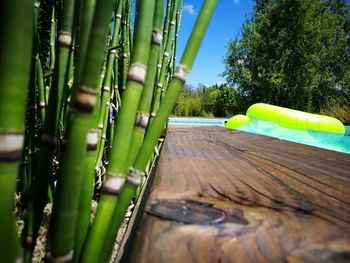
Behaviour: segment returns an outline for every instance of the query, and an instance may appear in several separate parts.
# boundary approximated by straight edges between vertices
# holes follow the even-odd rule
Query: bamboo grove
[[[155,157],[159,138],[164,131],[168,117],[174,106],[188,75],[218,0],[205,0],[179,65],[176,67],[177,42],[183,5],[182,0],[33,0],[1,1],[0,8],[0,90],[0,255],[3,262],[31,262],[46,206],[52,203],[52,211],[48,227],[45,262],[109,262],[116,235],[131,201],[136,198],[151,169],[152,161]],[[98,200],[98,208],[91,223],[91,200]],[[18,217],[24,221],[23,229],[17,228]]]

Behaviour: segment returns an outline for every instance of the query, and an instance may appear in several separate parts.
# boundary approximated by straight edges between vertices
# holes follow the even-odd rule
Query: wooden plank
[[[243,132],[229,130],[218,127],[176,127],[171,127],[168,132],[159,162],[153,185],[134,240],[121,261],[140,262],[324,262],[350,262],[350,155]]]

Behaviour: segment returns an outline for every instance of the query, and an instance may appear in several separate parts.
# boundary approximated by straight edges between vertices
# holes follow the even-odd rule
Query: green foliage
[[[175,108],[173,114],[178,116],[211,117],[228,117],[233,115],[237,113],[238,108],[236,102],[236,91],[232,88],[228,87],[224,85],[216,85],[209,87],[203,85],[199,85],[196,89],[192,87],[187,85],[185,86],[183,91],[179,98]]]
[[[228,51],[225,58],[226,68],[223,74],[226,78],[228,85],[236,87],[238,92],[237,102],[241,110],[245,110],[250,105],[256,102],[264,102],[297,109],[317,112],[335,105],[349,104],[350,68],[350,22],[349,3],[345,0],[330,0],[326,1],[318,0],[270,0],[266,1],[256,0],[255,12],[251,20],[246,22],[242,29],[242,37],[230,41],[227,46]]]
[[[327,109],[321,109],[321,114],[334,117],[338,119],[344,123],[345,125],[349,125],[350,123],[350,107],[348,106],[338,106],[336,107],[331,107]]]
[[[32,262],[44,209],[48,202],[53,203],[48,232],[44,233],[46,237],[46,258],[38,261],[57,262],[108,262],[119,227],[130,204],[153,165],[148,165],[158,154],[159,138],[184,84],[183,73],[189,74],[218,0],[205,1],[180,62],[181,66],[176,71],[176,44],[183,4],[182,0],[153,1],[147,0],[64,0],[14,0],[0,2],[1,37],[0,50],[0,85],[2,92],[0,107],[0,180],[0,212],[2,219],[0,226],[0,253],[4,262]],[[99,205],[92,224],[90,223],[91,203],[94,191],[99,198]],[[16,213],[24,222],[20,241],[14,215],[16,191]],[[203,110],[199,96],[191,106],[191,114],[198,114]],[[153,94],[155,86],[160,92],[155,100]],[[168,7],[165,20],[162,14],[166,3]]]

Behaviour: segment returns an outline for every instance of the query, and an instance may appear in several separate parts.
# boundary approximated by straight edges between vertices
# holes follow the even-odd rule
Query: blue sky
[[[200,83],[207,85],[211,85],[224,82],[223,78],[218,75],[224,71],[224,66],[223,59],[226,53],[225,46],[230,39],[234,39],[240,32],[243,23],[252,14],[254,4],[253,0],[219,0],[217,7],[212,19],[206,35],[203,41],[195,62],[193,66],[189,77],[187,83],[191,85],[196,86]],[[195,22],[203,2],[203,0],[184,0],[184,8],[179,35],[177,56],[179,61]]]

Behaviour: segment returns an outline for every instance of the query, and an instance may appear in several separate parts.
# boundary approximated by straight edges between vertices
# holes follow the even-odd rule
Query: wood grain
[[[350,262],[350,155],[253,134],[216,127],[170,127],[167,134],[152,187],[133,242],[126,251],[122,261],[140,262]]]

